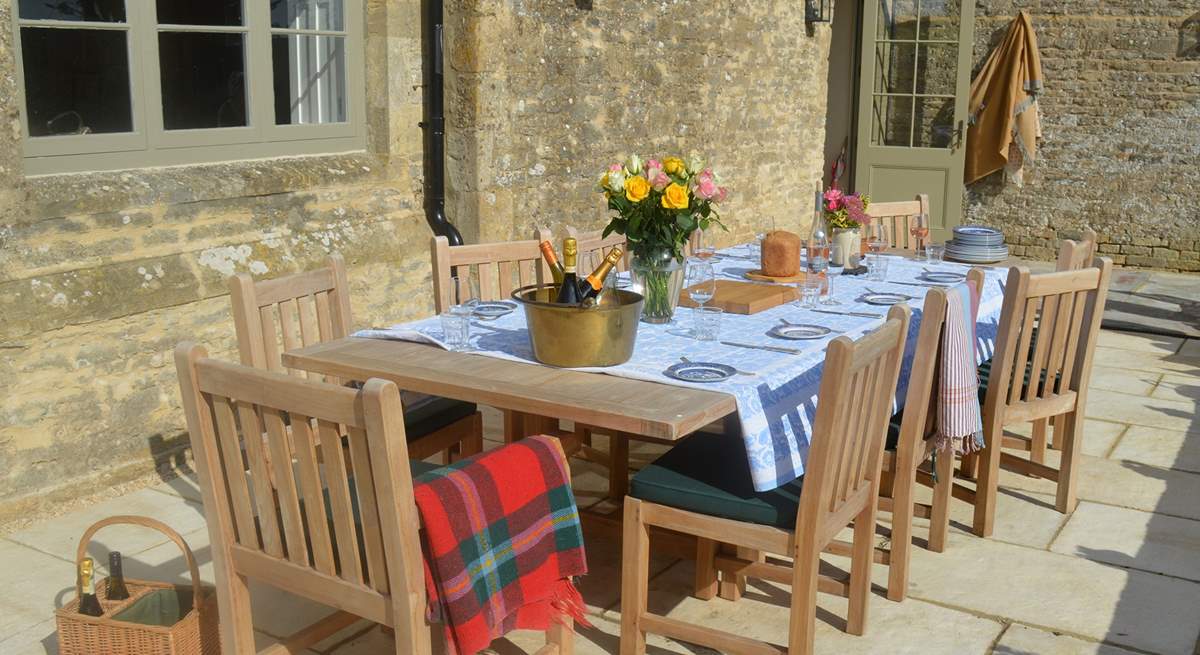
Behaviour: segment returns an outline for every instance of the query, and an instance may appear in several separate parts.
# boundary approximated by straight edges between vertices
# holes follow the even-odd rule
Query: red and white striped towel
[[[968,281],[947,290],[947,313],[942,338],[942,354],[938,403],[938,449],[944,451],[952,448],[961,455],[974,452],[983,448],[982,415],[979,399],[979,382],[975,351],[975,330],[980,298],[980,290],[973,281]]]

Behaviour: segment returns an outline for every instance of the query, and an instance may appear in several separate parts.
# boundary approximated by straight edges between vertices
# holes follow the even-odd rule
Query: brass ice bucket
[[[612,366],[628,361],[633,354],[643,302],[642,295],[628,290],[608,289],[601,296],[601,303],[585,308],[560,305],[552,302],[555,285],[534,285],[520,288],[512,293],[512,298],[523,306],[535,358],[546,365],[571,368]]]

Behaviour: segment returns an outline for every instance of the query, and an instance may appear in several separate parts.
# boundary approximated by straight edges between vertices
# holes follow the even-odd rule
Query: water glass
[[[822,279],[816,275],[807,275],[803,281],[798,285],[800,307],[814,309],[818,307],[821,292],[824,285]]]
[[[443,338],[443,343],[452,351],[464,350],[468,342],[470,331],[470,316],[469,307],[465,313],[459,306],[440,315]]]
[[[941,263],[943,261],[944,253],[944,245],[938,244],[927,244],[925,248],[926,263],[933,264]]]
[[[701,307],[714,297],[716,288],[715,272],[711,261],[702,260],[693,258],[688,263],[686,275],[687,292],[692,301]]]
[[[836,244],[831,244],[828,249],[829,251],[826,275],[826,288],[821,303],[827,305],[838,305],[842,303],[833,298],[832,285],[832,280],[834,276],[841,274],[846,264],[847,255],[842,247]]]
[[[887,281],[887,274],[890,258],[878,253],[869,254],[869,270],[868,279],[875,281]]]
[[[723,313],[723,309],[718,307],[698,307],[693,310],[694,320],[694,327],[693,334],[697,340],[706,341],[714,341],[719,338],[721,317]]]

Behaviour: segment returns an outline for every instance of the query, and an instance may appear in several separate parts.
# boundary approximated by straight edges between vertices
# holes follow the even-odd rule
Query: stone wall
[[[1200,16],[1196,4],[1171,0],[1043,0],[1034,4],[1009,0],[977,0],[975,35],[976,71],[1002,36],[1011,18],[1023,7],[1030,11],[1043,58],[1045,89],[1040,101],[1045,138],[1036,165],[1027,171],[1025,188],[1017,188],[996,173],[966,190],[967,221],[999,225],[1006,231],[1014,255],[1052,260],[1058,239],[1075,237],[1088,225],[1100,233],[1100,250],[1118,264],[1188,271],[1200,270],[1200,49],[1196,45]]]
[[[715,235],[719,244],[748,239],[762,226],[807,231],[812,216],[812,193],[818,188],[822,170],[829,25],[819,25],[811,35],[805,27],[803,4],[788,0],[645,3],[634,5],[603,0],[540,2],[525,0],[450,0],[446,1],[451,213],[470,237],[486,241],[529,236],[534,224],[598,229],[607,223],[607,209],[594,187],[605,165],[635,151],[642,155],[701,155],[721,174],[733,194],[722,212],[732,231]]]
[[[172,356],[175,343],[190,339],[206,345],[214,356],[236,359],[225,277],[241,270],[268,277],[316,267],[329,252],[341,251],[348,261],[356,323],[413,317],[431,312],[428,276],[428,232],[422,208],[420,1],[367,2],[368,151],[359,154],[238,162],[210,165],[26,178],[23,171],[11,38],[11,0],[0,1],[0,251],[0,517],[138,476],[178,455],[186,445]]]

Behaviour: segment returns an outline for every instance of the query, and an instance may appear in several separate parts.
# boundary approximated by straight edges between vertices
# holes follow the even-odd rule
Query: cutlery
[[[780,346],[762,345],[751,344],[728,341],[721,341],[722,344],[735,347],[760,350],[790,354],[800,354],[802,351],[798,349],[784,347]]]
[[[874,318],[883,318],[883,315],[875,313],[865,312],[843,311],[816,309],[810,309],[809,311],[821,313],[840,315]]]
[[[865,289],[871,294],[884,295],[900,296],[911,300],[917,298],[904,294],[889,292],[880,292],[869,288],[869,287]],[[888,283],[899,284],[903,284],[905,283],[893,282],[889,281]]]
[[[757,376],[757,373],[748,371],[744,371],[731,366],[736,374],[747,376]],[[680,356],[680,360],[684,363],[691,364],[696,363],[684,356]]]
[[[802,327],[815,326],[830,329],[832,334],[840,334],[844,332],[835,329],[829,328],[826,326],[820,325],[813,323],[795,323],[781,317],[778,321],[783,325],[795,327]]]
[[[951,285],[939,283],[925,283],[915,282],[893,281],[890,284],[895,284],[912,286],[942,288],[947,288]]]

